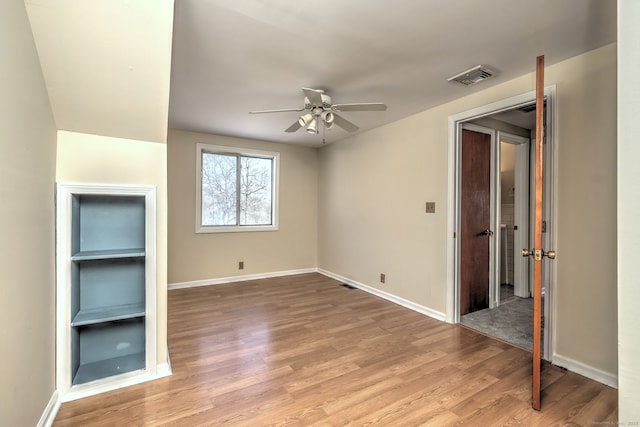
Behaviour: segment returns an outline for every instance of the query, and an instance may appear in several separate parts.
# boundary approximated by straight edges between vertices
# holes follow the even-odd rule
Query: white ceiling
[[[387,112],[345,112],[341,114],[364,130],[391,122],[533,71],[536,56],[543,54],[548,65],[616,41],[616,2],[612,0],[393,0],[326,0],[313,2],[288,0],[178,0],[175,5],[169,127],[209,133],[313,145],[322,144],[322,135],[308,135],[303,128],[292,135],[283,131],[300,116],[296,112],[249,115],[250,110],[297,108],[303,104],[302,87],[325,89],[336,103],[383,101],[389,106]],[[482,63],[499,72],[499,76],[470,87],[448,82],[447,77]],[[325,134],[328,143],[348,136],[348,132],[334,127]]]
[[[302,86],[326,90],[336,103],[385,102],[389,108],[384,112],[345,112],[341,114],[364,130],[379,126],[533,71],[536,56],[544,54],[547,66],[616,40],[616,1],[612,0],[327,0],[317,2],[289,0],[175,0],[134,0],[25,0],[58,129],[159,142],[166,138],[167,121],[169,127],[200,132],[319,146],[323,135],[309,135],[302,129],[292,135],[283,131],[299,117],[295,112],[249,115],[250,110],[302,107]],[[470,88],[447,82],[446,78],[481,63],[499,72],[498,76]],[[324,136],[329,143],[350,135],[335,127]]]

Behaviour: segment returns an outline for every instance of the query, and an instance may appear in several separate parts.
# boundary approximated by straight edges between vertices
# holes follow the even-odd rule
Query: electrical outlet
[[[244,268],[244,263],[243,261],[239,261],[239,262],[238,266],[239,270],[243,270]]]
[[[425,208],[426,213],[435,213],[436,206],[435,202],[426,202],[426,210]]]
[[[383,273],[381,273],[380,276],[380,281],[381,283],[385,283],[386,279],[386,275]]]

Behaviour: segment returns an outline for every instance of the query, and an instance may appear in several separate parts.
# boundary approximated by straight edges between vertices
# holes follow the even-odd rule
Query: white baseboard
[[[618,378],[616,374],[606,372],[576,360],[554,353],[552,356],[552,363],[563,368],[604,384],[617,389],[618,387]]]
[[[48,427],[52,426],[61,404],[59,397],[58,391],[56,389],[52,395],[49,401],[36,426],[39,427]]]
[[[319,273],[357,288],[409,309],[438,320],[442,321],[446,321],[446,314],[418,304],[389,293],[383,291],[337,274],[321,269],[316,269]]]
[[[261,279],[300,274],[312,273],[319,271],[315,268],[308,268],[306,269],[291,270],[283,271],[262,273],[238,276],[232,276],[220,278],[200,280],[185,282],[172,283],[168,284],[168,290],[188,288],[213,285]]]
[[[222,284],[244,281],[293,275],[300,274],[304,274],[317,272],[326,276],[350,285],[394,303],[441,321],[445,321],[445,314],[415,303],[364,284],[339,275],[319,268],[308,268],[302,269],[237,276],[233,276],[213,279],[201,280],[186,282],[172,283],[168,284],[168,289],[170,290]]]
[[[170,360],[166,363],[158,364],[157,367],[157,371],[153,379],[157,379],[165,377],[170,376],[172,375],[172,371],[170,363]]]

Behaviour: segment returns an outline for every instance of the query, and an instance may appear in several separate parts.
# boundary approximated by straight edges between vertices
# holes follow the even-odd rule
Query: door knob
[[[554,251],[547,251],[531,249],[522,249],[522,256],[525,257],[530,256],[534,256],[535,261],[536,260],[541,260],[543,256],[545,256],[550,259],[555,259],[556,257],[556,252]]]
[[[494,234],[495,233],[491,230],[489,229],[485,229],[487,230],[484,230],[481,234],[488,236],[493,236]]]

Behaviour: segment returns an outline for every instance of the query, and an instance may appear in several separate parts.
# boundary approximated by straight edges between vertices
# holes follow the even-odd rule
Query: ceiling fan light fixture
[[[353,103],[333,104],[331,98],[322,89],[302,88],[304,95],[304,106],[301,108],[278,109],[251,111],[248,113],[253,114],[283,112],[294,111],[303,112],[294,123],[284,130],[286,133],[293,133],[304,127],[309,134],[319,134],[319,126],[323,126],[323,130],[332,128],[334,124],[338,127],[348,132],[355,132],[360,128],[337,113],[343,111],[384,111],[388,108],[384,103],[378,102]]]
[[[301,116],[300,116],[298,121],[301,126],[305,126],[309,124],[313,119],[313,118],[312,114],[308,113]]]
[[[322,113],[322,120],[328,125],[332,124],[334,121],[335,117],[334,113],[333,113],[329,111],[326,111]]]
[[[317,119],[313,117],[310,123],[306,129],[307,132],[311,134],[316,134],[317,132]]]

